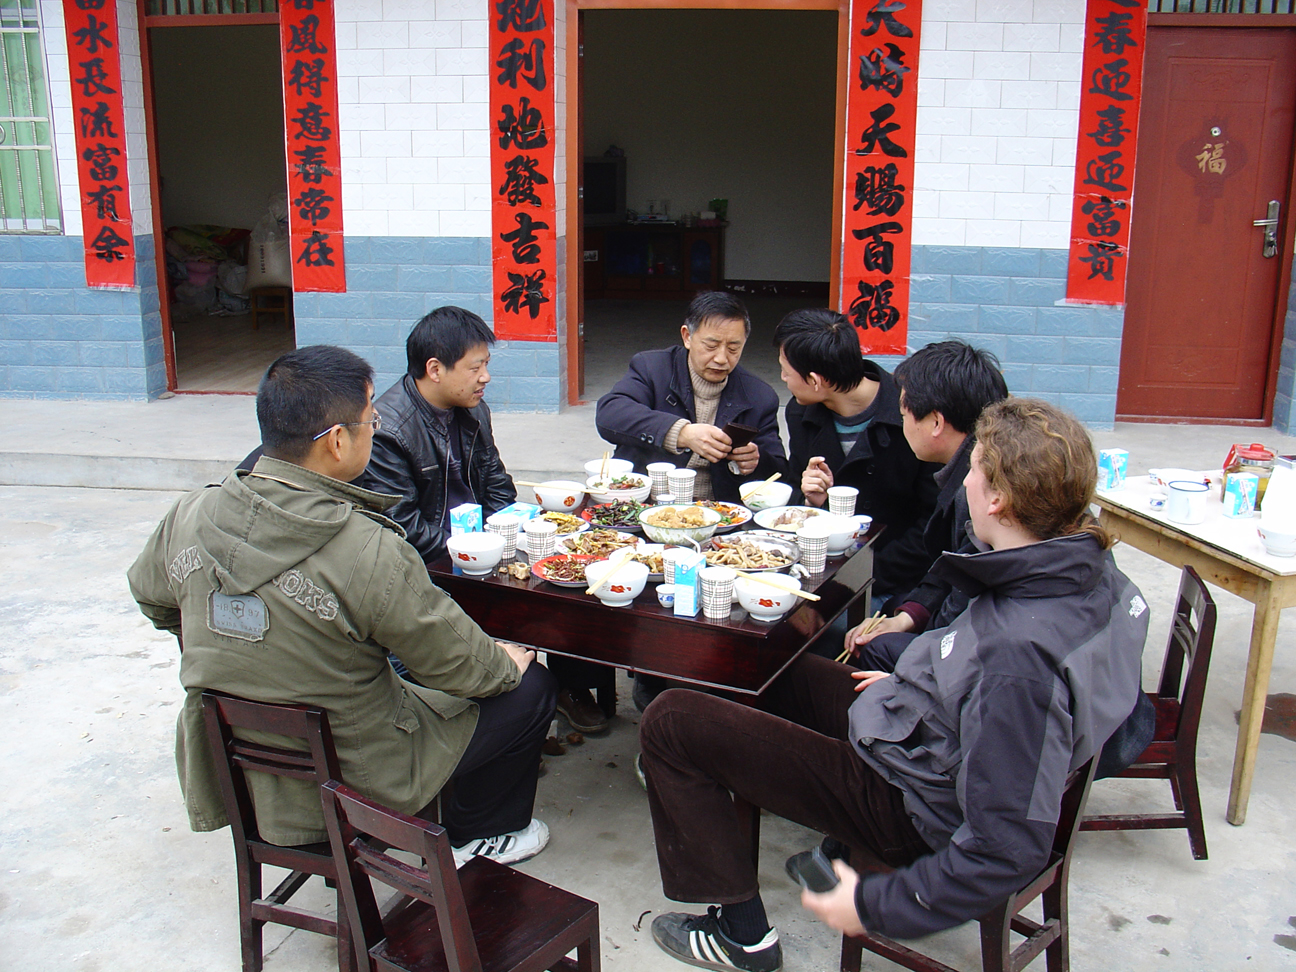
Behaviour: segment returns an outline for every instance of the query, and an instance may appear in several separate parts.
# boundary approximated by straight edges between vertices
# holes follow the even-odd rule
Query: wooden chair
[[[1069,967],[1067,905],[1068,876],[1074,837],[1096,768],[1096,756],[1070,776],[1065,789],[1049,862],[1043,870],[1021,890],[979,918],[983,972],[1016,972],[1024,968],[1045,950],[1048,972],[1066,972]],[[843,936],[840,969],[844,972],[860,972],[862,952],[865,948],[915,972],[956,972],[952,968],[884,936],[868,933],[861,937]],[[1025,917],[1019,913],[1037,898],[1041,898],[1043,909],[1042,924]],[[852,851],[852,863],[858,862],[864,870],[877,872],[891,870],[875,858],[859,862],[859,851]],[[1013,931],[1026,939],[1013,949],[1010,938]]]
[[[600,972],[598,905],[492,861],[475,856],[457,872],[449,841],[441,826],[377,805],[343,784],[333,780],[323,787],[325,815],[359,965],[368,972],[535,972],[548,969],[569,972]],[[380,915],[369,877],[398,890],[398,902]],[[422,863],[413,866],[376,848],[381,844],[417,855]],[[577,960],[565,957],[576,948]]]
[[[259,329],[259,318],[264,315],[273,316],[282,316],[286,325],[291,325],[293,321],[293,292],[290,286],[262,286],[253,288],[248,291],[249,305],[254,330]]]
[[[1082,820],[1081,831],[1187,828],[1192,855],[1198,860],[1207,860],[1207,846],[1196,772],[1196,745],[1216,621],[1216,606],[1200,576],[1191,566],[1184,566],[1158,691],[1148,694],[1157,711],[1153,740],[1136,761],[1117,776],[1127,778],[1169,779],[1177,813],[1090,816]]]
[[[262,968],[262,927],[268,922],[287,925],[337,938],[339,970],[355,972],[355,956],[340,892],[335,919],[293,906],[288,900],[314,875],[322,876],[331,886],[336,883],[337,871],[328,842],[296,846],[282,846],[266,842],[259,834],[245,772],[253,771],[321,783],[341,777],[326,713],[318,707],[252,702],[207,689],[202,696],[205,723],[234,844],[238,885],[243,972],[259,972]],[[283,749],[235,738],[234,729],[270,733],[303,739],[309,746],[309,752]],[[286,867],[291,873],[267,896],[262,897],[262,866]]]

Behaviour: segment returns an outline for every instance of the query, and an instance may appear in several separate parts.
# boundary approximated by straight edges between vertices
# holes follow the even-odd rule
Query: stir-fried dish
[[[542,518],[555,523],[559,535],[575,533],[581,528],[582,520],[578,517],[555,511],[549,511],[541,514]]]
[[[577,554],[596,557],[605,557],[618,548],[637,544],[637,538],[609,529],[596,529],[564,539],[562,544],[570,551]]]
[[[691,506],[683,509],[664,508],[645,515],[644,522],[656,527],[667,528],[695,528],[707,526],[710,522],[704,510],[698,506]]]
[[[595,506],[587,510],[589,522],[596,527],[625,527],[638,526],[638,516],[644,510],[650,508],[648,504],[639,503],[632,500],[619,500],[611,503]]]
[[[782,567],[792,563],[791,559],[781,551],[764,547],[746,539],[739,538],[731,541],[712,540],[711,548],[704,553],[709,565],[735,567],[741,569],[765,569]]]

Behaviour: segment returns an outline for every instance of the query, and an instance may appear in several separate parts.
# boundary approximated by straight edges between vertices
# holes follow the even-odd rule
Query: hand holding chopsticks
[[[857,636],[867,635],[876,629],[885,619],[884,614],[880,611],[865,621],[858,632]],[[853,645],[846,645],[841,653],[837,656],[835,660],[840,663],[845,663],[853,654]]]

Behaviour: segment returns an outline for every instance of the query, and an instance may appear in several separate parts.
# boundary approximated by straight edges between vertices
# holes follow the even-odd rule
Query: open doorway
[[[175,362],[173,390],[183,392],[253,392],[268,363],[295,344],[286,240],[281,260],[248,259],[260,252],[252,235],[281,234],[267,218],[276,195],[282,208],[286,184],[279,32],[276,24],[206,25],[153,27],[148,31],[159,206],[160,247],[165,247],[165,277],[160,288]]]
[[[748,304],[754,323],[744,365],[777,386],[778,364],[769,348],[774,324],[792,307],[827,304],[832,273],[839,18],[838,10],[658,9],[582,10],[580,117],[581,153],[585,160],[583,240],[583,399],[597,398],[619,378],[633,352],[676,343],[688,300],[700,289],[732,289]]]

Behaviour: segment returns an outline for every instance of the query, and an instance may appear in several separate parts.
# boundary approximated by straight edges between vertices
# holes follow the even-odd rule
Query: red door
[[[1290,267],[1288,204],[1293,154],[1293,109],[1296,104],[1296,30],[1276,28],[1211,28],[1154,26],[1149,28],[1139,136],[1126,311],[1117,406],[1118,415],[1250,420],[1265,418],[1266,394],[1277,368],[1275,328],[1284,267]],[[1265,231],[1252,223],[1267,216],[1271,199],[1281,204],[1277,254],[1265,257]]]

